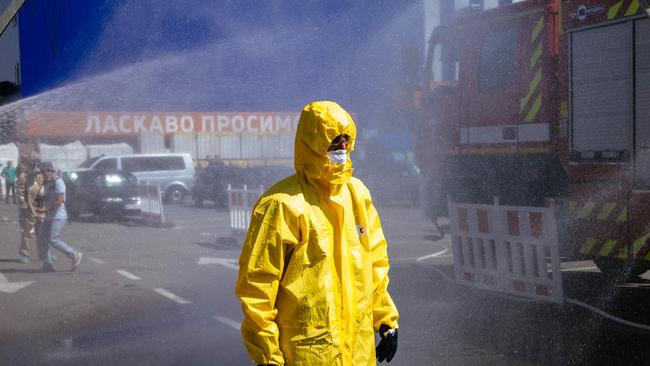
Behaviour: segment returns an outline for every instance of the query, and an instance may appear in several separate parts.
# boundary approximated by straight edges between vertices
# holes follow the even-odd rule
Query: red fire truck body
[[[593,258],[602,270],[637,272],[650,268],[650,126],[650,25],[644,0],[529,0],[490,10],[461,15],[435,29],[431,35],[427,60],[426,86],[421,99],[421,115],[416,143],[416,156],[424,174],[429,177],[428,202],[432,218],[445,215],[447,197],[456,202],[491,203],[497,196],[501,204],[542,207],[550,202],[558,206],[558,217],[564,233],[565,254]],[[433,81],[434,59],[439,61],[443,81]]]

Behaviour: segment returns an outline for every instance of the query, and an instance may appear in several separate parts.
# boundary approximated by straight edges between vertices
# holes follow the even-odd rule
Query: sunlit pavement
[[[29,364],[178,364],[182,359],[190,364],[214,364],[216,359],[223,364],[245,364],[246,358],[239,334],[227,321],[238,322],[239,313],[232,289],[237,271],[222,265],[198,265],[202,257],[236,258],[239,248],[229,242],[220,247],[216,237],[225,225],[226,214],[210,210],[201,210],[198,215],[178,216],[178,226],[170,229],[133,226],[128,222],[110,223],[74,222],[64,229],[63,239],[84,253],[84,261],[76,272],[69,272],[70,261],[59,252],[55,263],[56,273],[37,273],[40,263],[21,264],[17,260],[16,244],[19,238],[16,223],[1,223],[0,239],[2,243],[0,269],[9,282],[35,281],[28,286],[12,294],[0,293],[2,332],[0,336],[1,352],[16,363]],[[1,217],[12,214],[0,207]]]
[[[70,273],[70,261],[57,252],[56,273],[39,273],[39,261],[22,264],[18,262],[17,247],[19,238],[15,206],[0,204],[0,310],[0,363],[15,365],[61,364],[140,365],[249,365],[237,326],[242,317],[233,290],[241,239],[230,236],[227,227],[228,213],[210,208],[196,209],[188,205],[165,207],[174,228],[156,228],[136,225],[129,222],[93,222],[89,217],[64,228],[63,239],[85,253],[84,261],[78,270]],[[614,323],[584,308],[570,304],[554,305],[504,296],[457,286],[453,281],[451,252],[448,237],[441,237],[417,209],[380,207],[379,211],[388,241],[392,266],[390,289],[401,313],[399,352],[390,365],[480,365],[647,364],[646,346],[649,339],[644,332]],[[649,297],[643,280],[624,284],[614,284],[606,280],[589,262],[565,264],[566,295],[600,307],[622,318],[650,324],[647,306]]]

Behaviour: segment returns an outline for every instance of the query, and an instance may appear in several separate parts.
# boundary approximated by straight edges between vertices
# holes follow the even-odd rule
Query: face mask
[[[342,164],[346,163],[347,159],[347,150],[336,150],[334,151],[328,151],[327,153],[330,160],[333,164]]]

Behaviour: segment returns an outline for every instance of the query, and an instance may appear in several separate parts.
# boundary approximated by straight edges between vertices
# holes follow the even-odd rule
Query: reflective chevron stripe
[[[610,20],[616,17],[616,16],[624,1],[625,0],[622,0],[620,1],[614,5],[608,10],[607,17]]]
[[[598,219],[603,220],[607,220],[607,219],[613,210],[616,206],[616,203],[612,202],[607,202],[603,207],[600,212],[598,216]]]
[[[596,206],[595,202],[591,201],[588,201],[585,205],[580,211],[579,214],[578,214],[580,218],[586,218],[590,215],[592,211],[595,207]]]
[[[602,247],[598,254],[600,256],[609,256],[612,251],[616,246],[617,242],[616,240],[612,240],[610,239],[605,242]]]
[[[612,214],[619,205],[615,202],[607,202],[602,205],[593,201],[588,201],[579,209],[577,201],[569,201],[569,211],[581,219],[588,219],[597,212],[597,218],[602,221],[613,221],[614,219]],[[627,207],[623,205],[615,220],[618,222],[626,222],[628,218]]]
[[[626,16],[630,16],[636,14],[640,6],[639,2],[638,0],[634,0],[630,5],[624,15]]]
[[[569,201],[569,211],[574,211],[576,209],[577,203],[576,201]]]
[[[535,42],[535,41],[543,29],[544,25],[544,18],[543,16],[539,18],[533,30],[531,38],[531,43]]]
[[[636,257],[640,256],[641,252],[641,251],[646,245],[648,238],[650,238],[650,233],[649,233],[634,241],[633,246],[633,252],[635,257]]]
[[[520,112],[521,114],[524,110],[533,94],[534,93],[541,82],[542,78],[542,72],[541,68],[537,70],[530,83],[529,86],[528,94],[520,101]]]
[[[625,222],[628,220],[628,216],[627,207],[624,207],[620,213],[617,219],[618,222]]]
[[[580,250],[580,253],[586,255],[588,255],[592,250],[597,243],[597,240],[593,238],[588,238],[582,246]]]
[[[541,15],[538,19],[531,33],[531,48],[533,51],[530,58],[529,71],[534,72],[528,86],[528,93],[520,99],[520,104],[519,113],[523,115],[523,122],[533,122],[538,114],[543,102],[543,94],[539,89],[543,76],[541,58],[544,51],[544,37],[541,36],[545,26],[545,17]]]
[[[636,14],[640,8],[640,4],[638,0],[629,1],[628,6],[623,6],[628,0],[621,0],[615,4],[610,7],[607,13],[607,20],[611,20],[619,16],[619,12],[621,9],[625,9],[625,13],[621,16],[631,16]]]
[[[530,110],[526,116],[524,120],[526,122],[532,122],[539,111],[541,107],[542,103],[542,96],[541,94],[536,97],[536,98]]]
[[[622,259],[627,259],[628,255],[628,245],[615,239],[609,239],[600,245],[599,246],[600,241],[595,238],[588,238],[582,245],[579,252],[584,255],[589,255],[605,257],[612,257]],[[647,234],[635,240],[632,245],[632,251],[635,258],[643,258],[646,260],[650,260],[650,233]]]
[[[537,47],[535,51],[531,57],[530,64],[530,69],[532,70],[534,66],[538,63],[541,56],[543,47],[541,42]]]

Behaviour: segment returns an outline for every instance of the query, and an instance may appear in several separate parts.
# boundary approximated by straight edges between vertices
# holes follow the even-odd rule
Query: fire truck
[[[447,202],[490,203],[497,197],[500,204],[522,206],[555,206],[562,234],[561,243],[564,255],[573,259],[590,258],[605,273],[637,275],[650,268],[650,10],[645,0],[529,0],[485,11],[467,10],[434,29],[429,40],[424,87],[421,95],[415,157],[429,182],[427,186],[429,211],[433,220],[446,215]]]

